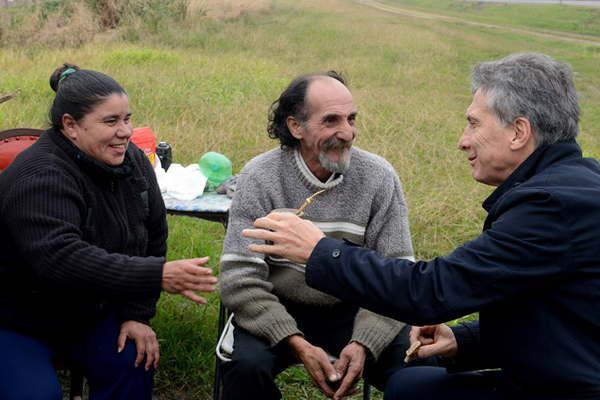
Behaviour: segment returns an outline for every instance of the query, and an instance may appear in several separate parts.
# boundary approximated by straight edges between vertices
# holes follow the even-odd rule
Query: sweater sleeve
[[[88,208],[81,189],[74,177],[66,173],[55,165],[33,166],[18,177],[5,195],[3,215],[12,215],[6,223],[10,234],[18,247],[18,252],[23,256],[25,264],[30,266],[41,282],[68,290],[86,291],[93,295],[121,297],[147,295],[156,296],[159,291],[164,257],[136,257],[113,253],[109,253],[105,250],[86,241],[80,227],[88,222],[83,220]]]
[[[408,214],[400,181],[394,171],[390,170],[382,180],[371,206],[371,218],[366,230],[366,247],[374,250],[382,256],[404,258],[414,260],[412,244],[409,227]],[[368,310],[360,309],[357,315],[353,332],[352,339],[366,346],[374,357],[378,358],[381,353],[398,334],[405,324],[399,321],[380,315]]]
[[[398,259],[386,259],[372,250],[351,246],[330,238],[323,238],[314,250],[307,264],[306,280],[309,285],[346,301],[360,305],[370,310],[417,325],[435,324],[453,319],[479,310],[486,306],[535,288],[569,273],[573,265],[570,256],[567,224],[562,217],[560,202],[543,192],[536,192],[514,197],[509,210],[500,215],[491,227],[474,240],[458,248],[446,257],[440,257],[428,262],[414,262]]]
[[[280,302],[277,296],[272,293],[273,285],[268,281],[269,269],[263,257],[247,251],[248,244],[258,241],[242,237],[242,230],[253,227],[252,223],[256,218],[264,216],[273,208],[266,196],[266,192],[260,186],[247,172],[240,175],[237,190],[230,209],[228,227],[224,243],[223,252],[220,262],[220,276],[221,300],[226,307],[235,314],[235,323],[254,335],[265,339],[272,345],[279,343],[282,339],[295,334],[301,334],[294,319]]]

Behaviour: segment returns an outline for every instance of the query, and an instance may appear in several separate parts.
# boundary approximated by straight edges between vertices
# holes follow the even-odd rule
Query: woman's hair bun
[[[63,77],[64,72],[70,69],[77,71],[81,69],[77,65],[68,63],[64,63],[64,64],[56,69],[52,74],[50,78],[50,85],[54,92],[58,91],[59,84],[61,83],[61,78],[66,79],[68,75]]]

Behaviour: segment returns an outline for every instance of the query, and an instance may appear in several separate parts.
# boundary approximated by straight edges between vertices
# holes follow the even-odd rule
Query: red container
[[[153,167],[155,163],[156,151],[156,137],[153,131],[148,127],[133,128],[133,133],[131,137],[131,141],[137,145],[148,157]]]
[[[16,157],[19,153],[27,148],[37,141],[39,137],[37,136],[19,136],[5,139],[0,142],[0,172],[6,168]]]

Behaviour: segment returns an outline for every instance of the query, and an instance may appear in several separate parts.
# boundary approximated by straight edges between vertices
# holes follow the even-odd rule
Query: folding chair
[[[4,170],[17,156],[21,152],[37,141],[44,130],[32,128],[17,128],[0,131],[0,172]],[[56,369],[66,369],[70,371],[70,400],[78,400],[82,399],[84,380],[83,375],[79,368],[71,366],[64,360],[59,359],[55,364]]]
[[[215,376],[213,391],[213,400],[221,400],[221,382],[220,369],[219,367],[222,362],[229,362],[233,353],[234,345],[234,327],[232,322],[233,318],[233,313],[228,313],[225,307],[220,303],[219,315],[218,338],[217,344],[215,350],[216,355]],[[370,400],[371,387],[368,383],[364,382],[363,389],[363,400]],[[335,358],[330,356],[333,362]]]

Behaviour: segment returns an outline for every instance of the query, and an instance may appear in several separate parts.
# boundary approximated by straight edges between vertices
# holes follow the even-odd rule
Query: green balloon
[[[208,184],[208,190],[215,190],[219,185],[232,176],[232,163],[225,155],[215,152],[206,152],[200,159],[198,163],[203,174],[206,176]]]

